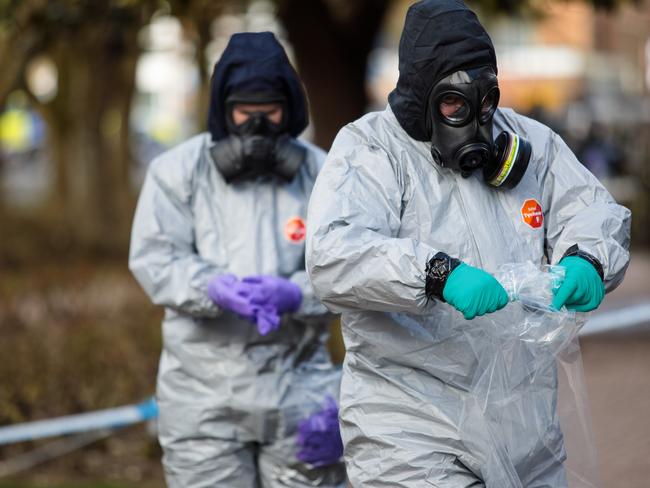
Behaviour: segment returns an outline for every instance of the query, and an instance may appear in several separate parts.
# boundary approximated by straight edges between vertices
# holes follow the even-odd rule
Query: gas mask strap
[[[282,119],[279,124],[268,123],[273,126],[273,132],[280,133],[285,132],[289,122],[289,114],[287,98],[282,93],[270,92],[264,92],[242,93],[236,92],[229,95],[225,100],[224,105],[226,124],[229,134],[239,134],[243,124],[235,125],[233,118],[233,111],[236,104],[271,104],[278,103],[282,105]]]

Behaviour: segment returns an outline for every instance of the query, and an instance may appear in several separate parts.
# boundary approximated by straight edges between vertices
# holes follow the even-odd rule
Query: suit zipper
[[[483,269],[484,267],[483,263],[477,242],[474,234],[472,230],[462,195],[459,184],[454,175],[454,180],[459,199],[460,204],[465,220],[466,224],[472,240],[480,268]]]

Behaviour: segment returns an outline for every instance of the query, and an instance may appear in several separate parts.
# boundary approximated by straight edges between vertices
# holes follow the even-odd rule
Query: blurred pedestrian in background
[[[615,144],[608,139],[604,128],[597,123],[593,123],[586,138],[577,150],[577,155],[581,163],[595,176],[602,181],[617,176],[621,175],[624,164],[624,156],[622,150]]]
[[[516,391],[490,383],[490,410],[482,413],[472,392],[485,353],[502,354],[489,346],[490,319],[480,317],[506,307],[510,297],[492,274],[502,264],[532,262],[535,270],[547,261],[564,266],[566,275],[555,293],[552,306],[586,312],[597,308],[604,296],[621,282],[628,264],[630,211],[618,205],[552,130],[509,109],[500,109],[496,55],[490,38],[474,14],[459,0],[426,0],[409,7],[399,49],[399,79],[385,110],[369,114],[340,130],[316,183],[309,208],[307,265],[316,292],[332,311],[341,312],[347,350],[341,392],[341,420],[347,470],[353,487],[516,487],[567,486],[563,462],[566,456],[556,408],[557,386],[554,367],[525,378],[527,387]],[[530,366],[524,347],[503,352],[514,375]],[[508,323],[517,322],[519,308],[511,305],[498,315]],[[503,471],[491,464],[496,445],[504,452]],[[483,434],[494,421],[496,438]],[[470,331],[484,342],[469,342]]]
[[[340,374],[333,367],[325,347],[330,317],[313,293],[304,268],[305,217],[307,201],[325,154],[320,149],[296,138],[308,123],[307,103],[300,80],[273,34],[267,33],[234,34],[213,72],[208,133],[203,133],[166,152],[152,162],[140,196],[133,226],[129,265],[134,274],[153,302],[166,307],[163,329],[164,347],[158,370],[157,398],[160,409],[159,433],[166,479],[169,487],[250,487],[311,486],[335,487],[344,483],[336,405]]]

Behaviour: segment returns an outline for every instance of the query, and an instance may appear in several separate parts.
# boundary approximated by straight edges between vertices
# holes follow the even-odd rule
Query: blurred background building
[[[340,127],[370,110],[382,110],[397,79],[397,46],[409,0],[49,0],[0,1],[0,236],[0,371],[0,425],[130,403],[152,393],[160,345],[159,322],[161,311],[151,306],[125,268],[129,231],[138,190],[149,162],[159,153],[205,128],[211,70],[233,32],[269,30],[277,34],[304,80],[310,101],[312,123],[303,136],[327,148]],[[544,122],[562,135],[583,162],[620,201],[632,209],[634,255],[628,287],[616,295],[622,300],[649,299],[647,246],[650,242],[650,1],[478,0],[471,2],[494,40],[498,57],[502,104]],[[66,456],[15,476],[7,486],[68,486],[71,480],[112,480],[120,486],[162,486],[157,446],[143,428],[95,444],[77,455]],[[650,365],[648,333],[633,337],[634,347],[622,341],[608,358],[626,375]],[[602,486],[645,487],[650,476],[650,431],[638,443],[635,481]],[[621,403],[650,409],[650,382],[639,377],[621,396]],[[596,398],[614,398],[616,387],[603,369],[592,382]],[[30,443],[0,448],[0,462],[41,445]],[[605,342],[597,340],[586,353],[595,365],[601,361]],[[626,476],[625,466],[607,465],[606,481]],[[596,422],[602,422],[610,404],[595,409]],[[617,431],[598,444],[602,453]],[[341,359],[340,343],[333,342],[333,355]]]

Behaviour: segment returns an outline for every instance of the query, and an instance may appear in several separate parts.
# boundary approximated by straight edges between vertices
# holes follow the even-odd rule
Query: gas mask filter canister
[[[493,151],[493,156],[483,168],[484,181],[493,187],[511,189],[515,187],[521,180],[527,169],[531,155],[531,146],[529,142],[513,132],[502,131],[494,142]]]

